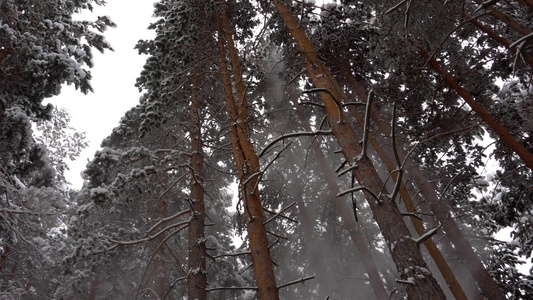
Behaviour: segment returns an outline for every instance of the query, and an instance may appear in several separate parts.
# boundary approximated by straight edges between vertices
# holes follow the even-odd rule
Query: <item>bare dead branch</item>
[[[344,122],[343,117],[343,109],[342,111],[343,106],[341,102],[334,96],[332,92],[325,88],[313,88],[311,89],[310,89],[302,91],[302,94],[309,93],[325,92],[326,93],[331,97],[337,106],[338,109],[339,119],[338,123],[341,124],[345,123]]]
[[[403,0],[401,1],[397,4],[392,7],[393,8],[388,9],[385,13],[385,15],[389,14],[396,10],[402,5],[408,1],[409,0]]]
[[[298,221],[284,215],[281,215],[280,213],[279,217],[285,219],[294,223],[298,223]],[[272,215],[276,215],[277,213],[266,208],[264,208],[262,209]]]
[[[393,289],[390,293],[389,296],[389,300],[391,300],[393,295],[397,292],[397,289]]]
[[[180,281],[188,279],[188,276],[182,276],[184,277],[180,277],[174,280],[173,282],[170,286],[167,292],[162,299],[163,300],[165,300],[176,283]]]
[[[527,35],[522,37],[516,41],[512,43],[509,47],[510,48],[512,48],[520,44],[524,44],[527,40],[532,39],[533,39],[533,32]],[[521,45],[520,47],[522,47]]]
[[[429,229],[426,233],[422,235],[417,238],[410,237],[411,239],[417,243],[417,245],[421,245],[422,244],[433,236],[438,232],[438,230],[442,225],[440,224],[439,226]]]
[[[492,6],[502,0],[489,0],[480,4],[480,8],[479,6],[474,12],[475,13],[479,11],[480,10],[485,9],[491,6]]]
[[[43,216],[53,216],[67,214],[67,212],[47,213],[40,213],[31,211],[23,210],[18,210],[4,209],[0,209],[0,213],[11,214],[22,214],[26,215]]]
[[[401,213],[402,216],[407,216],[416,218],[422,221],[424,220],[417,214],[409,212],[405,213]]]
[[[309,101],[304,101],[297,103],[300,105],[307,104],[320,107],[322,108],[326,107],[322,104],[316,103]]]
[[[299,283],[304,283],[304,282],[315,278],[315,276],[309,276],[307,277],[303,277],[297,280],[291,281],[278,286],[277,288],[279,289],[292,285]]]
[[[353,170],[354,168],[355,170],[358,166],[356,162],[354,162],[354,165],[348,167],[348,168],[337,174],[339,177]]]
[[[205,290],[208,292],[220,290],[258,290],[258,288],[256,287],[215,287],[211,288]]]
[[[262,172],[258,172],[260,177],[253,189],[253,191],[254,193],[259,186],[259,182],[260,182],[263,175],[266,170],[272,165],[274,161],[278,159],[283,151],[287,149],[292,143],[293,142],[290,142],[281,149],[269,163],[264,167]],[[245,183],[249,181],[251,179],[249,178]]]
[[[347,190],[343,191],[336,195],[336,197],[340,197],[344,195],[358,191],[365,191],[369,193],[374,198],[379,202],[381,202],[381,201],[377,195],[372,191],[366,187],[362,186],[359,187],[351,188]]]
[[[246,186],[249,182],[250,184],[250,181],[257,177],[261,177],[263,173],[262,171],[258,171],[260,172],[256,172],[251,175],[241,184],[244,186]],[[255,190],[255,186],[254,189],[252,190]]]
[[[161,199],[167,193],[178,183],[188,174],[186,173],[185,173],[173,182],[172,182],[170,186],[158,196],[158,199]]]
[[[292,203],[286,207],[282,209],[277,213],[273,216],[264,222],[264,225],[268,224],[271,221],[279,216],[284,212],[295,205],[296,205],[296,202],[294,202]]]
[[[277,237],[277,239],[270,247],[277,243],[278,241],[282,239],[286,240],[290,240],[286,237],[282,236],[279,234],[267,230],[267,233],[272,235],[276,237]]]
[[[333,133],[332,131],[328,131],[318,130],[320,131],[312,132],[297,132],[283,135],[275,139],[271,142],[260,152],[259,157],[262,157],[273,145],[282,140],[295,137],[306,136],[327,135],[332,135]]]
[[[348,102],[341,104],[344,106],[342,107],[349,106],[366,106],[366,103],[360,102]]]
[[[370,115],[374,94],[373,90],[370,90],[368,94],[367,102],[366,103],[365,116],[365,120],[363,132],[362,152],[360,156],[365,157],[367,156],[368,134],[370,125]]]
[[[233,257],[245,255],[249,255],[251,254],[250,251],[244,251],[246,252],[230,253],[221,254],[217,255],[211,257],[214,259],[221,257],[225,257],[229,256]]]
[[[279,243],[279,242],[281,238],[280,237],[276,237],[278,238],[268,246],[268,249],[272,248],[274,246],[278,243]]]
[[[396,101],[395,103],[394,101],[393,106],[391,125],[391,133],[392,145],[394,156],[396,161],[398,174],[396,180],[395,184],[391,198],[392,201],[395,201],[395,199],[399,192],[401,186],[403,174],[403,167],[401,163],[396,143]],[[391,177],[392,173],[388,175]]]
[[[407,279],[409,280],[404,280],[396,279],[395,281],[398,283],[406,284],[410,284],[414,285],[415,283],[412,279],[411,277],[411,280]]]
[[[533,40],[533,32],[529,34],[525,36],[524,36],[513,43],[509,46],[509,49],[516,47],[516,51],[515,58],[513,64],[513,74],[514,72],[515,74],[518,61],[518,59],[521,53],[524,58],[524,61],[527,55],[526,50],[526,45],[530,44]]]
[[[347,162],[347,160],[343,158],[341,164],[335,169],[335,173],[339,172],[346,164]]]

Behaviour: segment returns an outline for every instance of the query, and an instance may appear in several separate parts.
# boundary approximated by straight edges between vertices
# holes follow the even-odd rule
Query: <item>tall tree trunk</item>
[[[467,293],[468,299],[483,299],[482,295],[474,278],[466,266],[470,263],[466,257],[461,257],[460,254],[455,251],[450,240],[449,236],[445,234],[444,238],[435,237],[439,239],[439,245],[441,245],[442,251],[447,258],[447,260],[452,268],[456,271],[457,277],[464,287],[469,287],[465,292]]]
[[[240,73],[240,68],[231,34],[227,29],[227,20],[225,14],[220,14],[218,20],[218,41],[220,56],[220,66],[224,89],[228,117],[230,122],[229,126],[232,151],[239,177],[241,194],[247,228],[254,278],[258,288],[258,298],[262,300],[279,299],[268,242],[258,185],[260,168],[258,156],[250,141],[248,134],[248,116],[246,99],[244,93],[244,87]],[[225,45],[227,43],[232,61],[238,98],[240,107],[238,109],[232,90],[231,77],[228,70]]]
[[[315,275],[316,280],[318,284],[317,291],[318,299],[324,299],[328,296],[332,286],[333,275],[331,266],[324,263],[323,259],[327,254],[325,248],[316,246],[313,242],[317,236],[317,233],[314,228],[316,221],[316,216],[310,213],[306,205],[303,200],[304,196],[304,192],[303,188],[305,185],[300,177],[296,177],[290,180],[290,189],[294,191],[295,196],[294,201],[296,202],[298,219],[302,229],[305,241],[303,245],[305,254],[309,257],[309,268]],[[287,155],[287,161],[291,166],[295,166],[294,152],[290,151]]]
[[[492,299],[505,299],[503,295],[477,255],[473,250],[473,248],[449,213],[450,209],[445,203],[440,200],[436,192],[436,188],[417,166],[411,158],[408,157],[405,166],[405,170],[412,182],[416,183],[416,189],[428,204],[434,215],[444,229],[447,235],[456,247],[461,249],[461,254],[467,263],[466,266],[474,278],[485,295],[491,295]],[[374,149],[384,148],[387,143],[383,140],[383,136],[391,136],[391,129],[388,123],[385,122],[377,112],[377,108],[372,109],[372,116],[378,125],[378,127],[382,134],[374,134],[376,141],[372,143],[381,146]],[[366,99],[366,93],[363,88],[356,81],[352,81],[351,83],[361,99]],[[379,155],[382,157],[392,157],[392,148],[385,151],[378,151]],[[407,154],[400,146],[396,150],[401,158],[405,158]]]
[[[351,210],[341,197],[334,197],[341,192],[335,179],[337,176],[327,162],[327,160],[319,146],[312,147],[314,155],[316,157],[329,190],[330,190],[334,198],[334,205],[338,214],[339,214],[345,227],[349,234],[361,258],[369,279],[370,284],[377,299],[386,299],[389,297],[386,291],[369,248],[369,246],[364,237],[359,230],[355,220],[355,216],[350,215]],[[302,111],[295,98],[295,96],[290,98],[297,110],[298,117],[303,126],[306,131],[311,132],[312,130],[308,119],[304,116]]]
[[[390,173],[394,181],[401,180],[399,187],[399,192],[407,211],[416,215],[410,217],[415,229],[419,235],[424,235],[426,231],[422,220],[418,218],[418,212],[412,199],[402,180],[399,176],[397,172],[394,172],[398,167],[391,158],[393,155],[390,151],[386,151],[384,145],[388,144],[376,133],[377,139],[373,135],[369,136],[369,140],[374,149],[382,160]],[[424,243],[424,245],[433,259],[437,267],[441,273],[455,299],[468,299],[462,288],[441,252],[434,243],[432,239],[427,239]],[[335,63],[340,72],[347,80],[349,84],[359,97],[363,101],[369,97],[361,86],[355,79],[337,59]],[[356,110],[354,106],[349,106],[348,109],[358,122],[362,129],[364,126],[364,117]],[[384,127],[386,124],[382,119],[378,112],[376,107],[372,104],[372,115],[376,122],[380,123],[380,127]],[[384,136],[391,136],[391,132],[389,129]],[[394,149],[391,151],[396,151],[399,149]]]
[[[97,270],[94,278],[90,286],[89,294],[87,296],[87,300],[95,300],[97,299],[98,289],[100,282],[99,275],[100,271],[98,270]]]
[[[438,62],[433,58],[423,49],[419,48],[420,55],[429,60],[429,64],[435,71],[443,76],[443,78],[450,86],[453,89],[467,102],[472,109],[499,137],[502,142],[508,147],[515,152],[530,169],[533,170],[533,154],[526,149],[523,145],[519,143],[516,139],[508,130],[504,125],[499,122],[478,102],[474,98],[469,92],[459,85],[459,84],[453,77],[453,76],[444,71]]]
[[[196,66],[194,72],[192,93],[191,98],[190,121],[191,153],[191,160],[190,164],[192,176],[190,184],[190,196],[192,215],[189,225],[189,263],[188,286],[188,299],[195,299],[202,300],[207,298],[207,294],[206,287],[207,283],[205,231],[205,216],[204,193],[203,185],[204,181],[203,176],[203,154],[201,132],[200,101],[199,91],[201,83],[201,78],[199,66]]]
[[[164,235],[162,235],[155,240],[155,244],[159,246],[155,248],[158,250],[154,255],[154,272],[155,276],[154,281],[154,290],[158,297],[162,299],[166,294],[169,288],[169,284],[168,277],[166,271],[164,257],[165,245],[163,244],[165,239]],[[167,202],[162,199],[157,199],[158,214],[158,218],[162,219],[167,216]]]
[[[517,32],[523,35],[527,35],[531,33],[532,31],[528,28],[519,24],[518,22],[509,16],[503,13],[493,6],[488,6],[487,9],[491,15],[498,19],[504,23]],[[482,4],[486,1],[482,0],[475,0],[473,1],[479,4]]]
[[[488,36],[506,48],[511,52],[516,55],[517,54],[521,55],[527,63],[533,66],[533,57],[525,52],[519,53],[517,47],[510,48],[512,42],[509,41],[501,36],[492,29],[485,25],[480,21],[468,14],[462,9],[456,8],[456,11],[459,13],[473,25],[483,32]],[[446,0],[438,0],[445,4]],[[532,2],[533,0],[527,0]]]
[[[354,166],[353,173],[359,183],[364,189],[365,196],[376,220],[387,243],[398,270],[407,292],[409,299],[445,299],[444,294],[437,282],[429,271],[417,243],[412,239],[395,202],[385,195],[376,200],[371,191],[376,195],[383,188],[383,184],[369,158],[361,154],[363,149],[360,145],[353,129],[347,121],[339,101],[342,91],[327,69],[318,58],[315,50],[305,33],[298,25],[297,21],[282,0],[272,0],[279,14],[296,42],[305,61],[308,72],[315,87],[321,90],[327,90],[329,93],[321,92],[320,95],[324,104],[327,119],[349,165]]]

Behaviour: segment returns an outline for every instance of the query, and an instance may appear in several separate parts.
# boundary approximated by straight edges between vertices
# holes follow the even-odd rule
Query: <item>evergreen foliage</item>
[[[73,13],[92,8],[92,1],[13,1],[0,1],[0,208],[0,297],[7,299],[31,298],[52,295],[58,284],[59,263],[67,252],[70,242],[64,234],[65,225],[72,196],[66,185],[65,171],[67,167],[65,158],[74,159],[86,144],[83,135],[72,130],[68,125],[69,117],[67,112],[42,105],[44,99],[59,94],[62,84],[72,84],[84,93],[91,91],[90,83],[91,75],[87,68],[92,66],[92,49],[111,49],[101,33],[109,26],[115,26],[108,18],[103,17],[94,22],[72,20]]]
[[[68,135],[68,115],[41,105],[42,100],[60,92],[61,83],[73,84],[83,92],[90,92],[91,49],[111,49],[99,32],[114,24],[105,17],[93,23],[72,20],[72,13],[102,1],[3,2],[0,17],[0,127],[0,143],[3,191],[0,250],[1,289],[11,298],[29,298],[36,293],[56,298],[123,299],[192,299],[199,288],[204,299],[266,299],[270,296],[291,299],[426,299],[433,298],[480,299],[531,299],[533,275],[520,273],[516,268],[533,254],[533,188],[530,160],[533,150],[531,118],[533,56],[531,39],[532,1],[329,1],[320,7],[313,1],[192,0],[160,0],[154,4],[154,40],[139,41],[136,48],[149,56],[136,84],[142,94],[139,104],[128,111],[86,167],[84,187],[73,196],[60,189],[65,182],[65,158],[77,155],[84,145],[83,134]],[[27,270],[58,271],[62,274],[48,281]],[[496,232],[511,227],[510,242],[494,239]],[[199,273],[207,280],[203,286],[186,285]],[[35,138],[30,128],[35,121],[43,135]],[[196,250],[205,246],[205,254],[198,258]],[[192,189],[201,186],[201,198]]]

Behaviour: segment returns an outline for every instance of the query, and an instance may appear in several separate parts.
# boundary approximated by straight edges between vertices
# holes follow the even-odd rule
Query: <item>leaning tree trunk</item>
[[[260,171],[259,159],[251,142],[248,135],[248,109],[237,55],[226,16],[222,12],[218,19],[218,41],[220,56],[220,66],[224,89],[227,113],[230,122],[229,126],[232,151],[239,177],[241,193],[247,227],[249,244],[255,281],[257,285],[258,299],[274,300],[279,298],[268,242],[267,232],[264,223],[264,216],[258,187],[259,179],[257,175]],[[228,70],[225,44],[227,43],[235,78],[239,108],[233,95],[231,77]]]
[[[385,165],[390,173],[393,180],[399,184],[399,193],[408,212],[415,215],[410,217],[416,231],[420,236],[427,232],[424,225],[418,214],[414,201],[405,186],[399,172],[395,172],[399,167],[392,159],[394,150],[402,154],[404,152],[398,148],[387,151],[384,146],[386,143],[382,135],[376,134],[368,137],[370,143]],[[441,252],[431,238],[424,241],[424,245],[433,259],[436,265],[447,284],[455,299],[468,299],[465,293],[445,259]],[[348,84],[356,93],[360,99],[364,101],[368,96],[364,89],[339,61],[335,60],[335,63],[341,74],[348,82]],[[379,128],[387,127],[387,131],[382,131],[386,137],[391,136],[391,131],[387,124],[382,119],[375,106],[372,104],[371,112],[373,118],[379,124]],[[363,116],[356,110],[354,106],[348,106],[350,113],[355,117],[361,128],[364,128],[365,121]],[[343,100],[348,102],[348,99]]]
[[[410,237],[409,231],[395,202],[386,196],[382,196],[377,200],[375,196],[383,188],[383,184],[370,160],[366,155],[362,155],[363,150],[353,129],[346,120],[344,112],[339,101],[342,91],[327,69],[319,59],[314,48],[304,32],[298,25],[297,21],[281,0],[272,0],[280,16],[298,45],[306,64],[307,70],[315,87],[320,91],[320,95],[324,104],[327,119],[349,165],[353,167],[353,174],[362,187],[358,189],[363,191],[368,203],[386,241],[401,278],[399,282],[404,283],[409,299],[444,299],[445,295],[435,279],[429,271],[416,241]]]
[[[510,16],[505,14],[497,9],[497,8],[491,5],[489,5],[486,9],[488,10],[489,14],[498,19],[507,25],[507,27],[511,28],[517,32],[525,36],[526,35],[530,34],[532,31],[528,28],[520,24]],[[481,0],[475,0],[473,1],[481,5],[485,3],[487,1]],[[526,0],[530,2],[532,1],[530,0]]]
[[[526,166],[533,170],[533,154],[526,149],[523,145],[519,143],[516,139],[503,124],[497,121],[479,102],[475,100],[473,96],[458,83],[452,75],[445,72],[437,61],[433,58],[423,49],[419,48],[420,54],[429,61],[429,65],[438,73],[443,76],[443,78],[453,90],[455,90],[458,95],[462,97],[477,115],[497,134],[502,142],[523,160]]]
[[[436,188],[417,166],[411,158],[407,157],[404,171],[409,175],[409,179],[416,184],[416,188],[429,206],[436,218],[442,226],[448,237],[458,249],[461,249],[461,256],[462,254],[469,263],[465,265],[475,279],[483,293],[487,295],[491,295],[492,299],[505,299],[494,281],[473,249],[469,241],[467,240],[455,221],[449,215],[449,207],[440,200],[436,192]],[[372,117],[377,123],[379,129],[383,135],[379,134],[374,135],[376,140],[370,140],[377,151],[379,156],[387,163],[392,155],[392,149],[385,150],[383,136],[391,136],[391,129],[388,123],[384,121],[374,108],[372,111]],[[455,297],[461,296],[456,292],[460,292],[455,284],[456,279],[451,277],[453,274],[448,270],[450,266],[444,265],[440,257],[442,254],[435,252],[432,255],[446,280],[451,290]],[[362,87],[354,79],[347,76],[353,88],[361,99],[366,99],[366,93]],[[402,193],[407,209],[413,212],[414,206],[410,210],[409,196]],[[400,146],[396,150],[400,157],[404,158],[408,155]],[[432,247],[428,240],[424,245]]]
[[[467,13],[461,8],[456,8],[456,11],[462,15],[464,19],[473,25],[478,29],[489,37],[497,42],[503,46],[509,51],[515,55],[521,55],[524,59],[525,62],[532,66],[533,66],[533,57],[524,51],[520,52],[515,46],[511,48],[512,42],[499,35],[497,32],[477,19],[478,18],[473,17]],[[526,35],[532,32],[528,29],[521,28],[522,34]],[[448,0],[438,0],[444,4]],[[527,0],[532,2],[533,0]],[[517,24],[516,22],[512,24]]]

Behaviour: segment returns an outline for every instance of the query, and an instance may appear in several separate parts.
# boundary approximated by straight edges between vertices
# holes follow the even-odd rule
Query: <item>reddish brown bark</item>
[[[438,62],[434,58],[430,58],[430,56],[426,51],[419,47],[419,52],[424,58],[428,59],[429,63],[433,70],[442,75],[444,80],[450,85],[450,87],[456,91],[458,95],[462,97],[472,109],[499,137],[502,142],[508,147],[515,152],[530,169],[533,170],[533,154],[527,150],[524,146],[520,144],[504,125],[499,122],[478,102],[474,98],[470,93],[461,86],[459,84],[453,77],[453,76],[444,71]]]
[[[201,83],[201,79],[200,72],[197,65],[194,72],[192,93],[191,97],[190,120],[191,154],[191,158],[190,165],[192,176],[190,184],[191,218],[189,225],[189,263],[188,286],[188,298],[201,300],[207,298],[206,284],[207,285],[205,230],[205,215],[204,192],[203,185],[204,181],[203,176],[203,154],[201,132],[200,101],[199,90]]]
[[[272,0],[279,14],[296,42],[305,61],[308,72],[313,83],[316,88],[328,90],[337,99],[332,99],[328,93],[320,93],[324,105],[327,118],[336,139],[340,146],[347,161],[351,165],[358,165],[352,172],[360,185],[377,194],[383,188],[383,184],[368,157],[361,157],[362,149],[353,129],[346,120],[343,110],[339,110],[338,103],[342,91],[327,69],[318,58],[312,45],[303,30],[299,28],[298,23],[282,0]],[[365,190],[365,196],[375,219],[379,226],[391,253],[408,295],[409,299],[444,299],[445,295],[436,281],[429,271],[416,242],[409,237],[409,232],[395,203],[383,195],[379,200],[374,198],[369,192]]]
[[[462,288],[441,252],[431,238],[423,242],[446,282],[455,299],[468,299]],[[369,140],[374,149],[382,160],[390,173],[394,181],[398,181],[398,173],[393,171],[397,170],[397,166],[392,160],[393,154],[386,151],[382,145],[386,145],[385,141],[378,142],[374,136],[369,136]],[[336,61],[336,64],[341,73],[348,81],[351,86],[363,101],[368,98],[367,94],[357,81],[345,68],[340,62]],[[414,202],[411,197],[402,180],[400,183],[399,192],[405,206],[408,212],[418,215]],[[412,223],[415,229],[420,236],[426,233],[423,222],[418,217],[410,217]],[[364,126],[364,118],[353,106],[349,106],[349,110],[358,122],[362,129]],[[376,107],[372,106],[372,117],[380,124],[380,128],[384,127],[388,127],[379,114]],[[389,128],[384,136],[391,136],[391,132]],[[379,133],[377,136],[380,137]]]
[[[518,1],[526,4],[531,8],[533,9],[533,0],[520,0]]]
[[[470,273],[466,265],[470,264],[469,260],[465,257],[460,257],[453,248],[452,243],[450,240],[449,236],[445,235],[443,238],[437,237],[440,240],[439,245],[441,245],[442,251],[446,257],[453,269],[457,271],[457,276],[461,283],[466,287],[471,287],[465,290],[468,296],[468,299],[483,299],[483,298],[476,282]]]
[[[227,113],[230,120],[230,136],[233,154],[240,181],[240,186],[245,217],[247,224],[248,237],[254,274],[254,278],[258,288],[258,299],[279,299],[269,247],[266,229],[264,225],[264,216],[258,186],[259,176],[252,176],[260,171],[259,160],[248,135],[248,119],[246,101],[237,53],[235,49],[227,21],[224,14],[220,14],[218,22],[218,41],[220,56],[220,67],[223,80]],[[226,53],[226,44],[227,44],[234,73],[236,89],[240,107],[238,108],[232,92],[232,84],[227,64]]]
[[[461,257],[465,259],[465,265],[478,284],[482,292],[488,299],[501,300],[506,299],[477,255],[474,251],[472,246],[466,238],[453,219],[449,207],[440,201],[435,188],[431,182],[417,168],[407,167],[407,172],[410,172],[410,177],[416,184],[424,198],[429,205],[432,211],[442,225],[447,235],[455,246],[457,252]]]
[[[453,242],[456,247],[461,250],[461,255],[467,263],[466,266],[482,291],[486,295],[492,295],[493,299],[504,299],[503,295],[494,281],[473,249],[470,243],[465,237],[455,221],[449,215],[450,208],[444,202],[440,201],[436,192],[436,188],[433,184],[422,172],[408,156],[405,170],[409,175],[411,181],[415,183],[417,188],[439,222],[443,227],[447,235]],[[391,129],[388,123],[385,122],[377,112],[377,109],[372,109],[373,119],[377,121],[379,128],[383,135],[378,133],[373,135],[378,141],[369,140],[372,144],[382,145],[376,149],[378,150],[388,143],[383,140],[383,136],[391,136]],[[361,99],[366,99],[366,94],[363,88],[356,82],[350,82],[355,85],[355,89]],[[403,159],[408,155],[401,147],[396,150]],[[386,152],[393,153],[389,150],[383,153],[377,152],[382,157],[387,156]],[[388,154],[389,157],[393,154]]]
[[[508,25],[511,28],[517,32],[523,35],[527,35],[531,33],[532,31],[528,28],[519,24],[519,23],[509,16],[503,13],[493,6],[488,6],[487,9],[491,15]],[[485,2],[484,0],[474,0],[476,3],[481,4]]]
[[[473,17],[462,10],[456,9],[458,13],[461,13],[467,20],[481,31],[483,32],[492,39],[499,43],[506,48],[511,52],[515,54],[517,53],[517,47],[509,48],[512,43],[498,34],[492,29],[484,25],[482,22],[472,18]],[[533,57],[532,57],[526,53],[522,53],[524,60],[529,64],[533,66]],[[444,3],[444,0],[440,0],[440,1]]]

